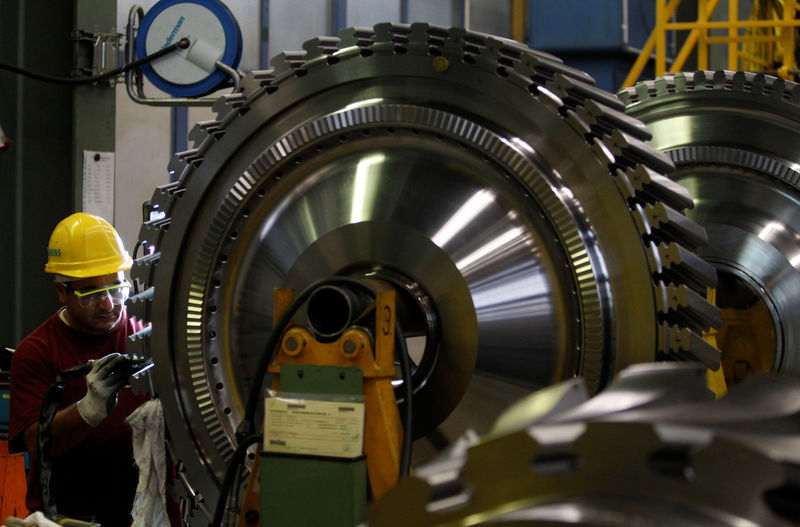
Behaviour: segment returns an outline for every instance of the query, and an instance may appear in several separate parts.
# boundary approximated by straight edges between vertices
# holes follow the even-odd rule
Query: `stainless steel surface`
[[[771,371],[800,373],[800,275],[800,190],[797,185],[800,180],[800,85],[777,78],[749,73],[716,71],[678,74],[643,83],[618,94],[627,105],[627,113],[645,122],[653,133],[652,145],[665,152],[677,165],[672,178],[686,187],[695,199],[695,208],[686,214],[705,227],[710,243],[696,252],[729,278],[725,285],[748,292],[762,302],[771,316],[775,337],[774,350],[763,350],[774,355]]]
[[[152,301],[143,304],[142,317],[154,323],[147,347],[159,366],[153,375],[178,453],[195,490],[211,498],[231,452],[255,366],[272,330],[274,287],[304,288],[315,280],[339,274],[385,280],[401,291],[401,322],[413,338],[426,340],[413,377],[416,434],[432,432],[469,397],[473,374],[526,391],[581,374],[593,393],[625,365],[669,357],[689,357],[717,365],[718,353],[699,338],[702,330],[715,323],[716,312],[697,296],[716,280],[712,268],[691,254],[704,240],[704,231],[680,213],[692,202],[685,191],[662,176],[673,167],[665,155],[641,142],[650,136],[640,123],[622,113],[624,106],[612,95],[594,88],[592,79],[555,58],[506,40],[453,28],[380,24],[373,30],[345,30],[339,38],[321,37],[306,43],[304,52],[288,52],[273,59],[274,70],[255,72],[242,81],[243,93],[225,96],[214,106],[218,119],[198,124],[190,135],[194,149],[177,155],[169,167],[180,180],[155,192],[140,237],[144,253],[131,272],[144,289],[154,286]],[[447,429],[449,440],[464,431],[463,424]]]
[[[642,364],[622,371],[617,381],[591,400],[576,388],[576,381],[567,381],[535,393],[503,415],[492,433],[482,438],[465,434],[451,450],[429,464],[416,468],[415,473],[373,504],[368,514],[370,527],[394,525],[400,516],[408,526],[489,525],[672,526],[790,526],[800,521],[800,490],[798,417],[800,413],[800,382],[797,378],[760,376],[748,379],[716,401],[704,385],[704,369],[693,364]]]

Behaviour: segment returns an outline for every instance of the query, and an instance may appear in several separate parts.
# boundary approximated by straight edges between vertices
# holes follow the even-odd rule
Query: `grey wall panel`
[[[329,35],[331,31],[330,26],[330,0],[305,0],[301,2],[290,0],[269,0],[269,44],[268,48],[269,58],[285,50],[301,50],[303,42],[319,35]]]
[[[425,22],[447,26],[454,25],[456,21],[459,17],[457,12],[460,2],[452,0],[408,0],[408,22]]]
[[[510,2],[506,1],[488,0],[464,0],[468,2],[469,16],[469,21],[468,28],[472,30],[506,37],[510,37]]]
[[[351,0],[347,2],[346,21],[346,26],[365,26],[370,27],[379,22],[401,22],[401,13],[399,0]]]

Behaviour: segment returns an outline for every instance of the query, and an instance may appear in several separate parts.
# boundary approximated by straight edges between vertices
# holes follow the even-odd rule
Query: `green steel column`
[[[84,150],[115,152],[115,101],[116,93],[114,88],[110,86],[108,81],[102,81],[96,84],[81,84],[76,87],[73,94],[73,194],[76,211],[80,209],[82,203],[83,179],[83,154]],[[76,6],[75,29],[96,33],[110,33],[121,31],[116,25],[116,2],[97,0],[77,0]],[[84,57],[75,57],[80,62],[88,59]],[[105,218],[113,223],[116,218]],[[88,56],[89,66],[92,56]]]
[[[352,527],[364,522],[368,489],[365,459],[363,455],[352,459],[336,458],[306,455],[291,455],[262,452],[259,473],[259,482],[261,506],[260,526],[301,527],[315,526],[338,527]],[[363,375],[360,368],[308,365],[281,365],[281,391],[308,395],[308,399],[333,395],[346,395],[359,396],[363,394]]]
[[[6,134],[13,141],[10,150],[0,153],[0,258],[0,273],[6,284],[0,297],[0,343],[14,347],[18,341],[50,315],[58,305],[50,278],[44,272],[47,239],[56,223],[81,206],[82,153],[84,149],[114,151],[114,89],[104,85],[74,87],[70,85],[46,83],[0,70],[0,122]],[[75,63],[71,34],[74,29],[111,32],[116,26],[116,2],[101,0],[77,0],[73,2],[55,2],[48,0],[0,0],[0,62],[56,77],[68,77]]]
[[[46,258],[46,243],[55,224],[72,210],[72,87],[42,82],[0,71],[0,117],[5,131],[12,142],[10,149],[0,154],[0,220],[3,257],[0,261],[0,274],[6,282],[0,300],[0,340],[12,347],[54,311],[58,304],[52,284],[43,271]],[[46,0],[0,0],[0,60],[33,71],[59,77],[67,77],[72,66],[70,31],[74,28],[74,2],[53,2]]]

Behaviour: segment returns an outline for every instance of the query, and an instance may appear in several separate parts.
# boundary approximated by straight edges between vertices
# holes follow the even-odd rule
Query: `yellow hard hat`
[[[130,269],[132,265],[132,259],[124,247],[121,239],[113,226],[101,217],[86,213],[75,213],[62,220],[52,232],[47,250],[48,256],[45,272],[80,278],[99,276]]]

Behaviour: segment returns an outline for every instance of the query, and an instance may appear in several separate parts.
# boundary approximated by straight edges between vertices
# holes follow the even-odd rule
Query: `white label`
[[[360,456],[363,450],[364,404],[300,399],[276,398],[266,398],[266,413],[264,439],[264,451],[268,452],[353,458]]]
[[[112,224],[114,220],[114,181],[115,159],[114,152],[102,152],[83,150],[83,184],[82,211],[100,216]]]

